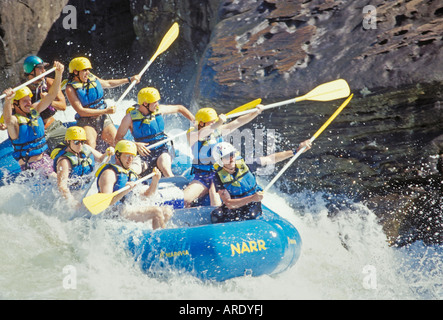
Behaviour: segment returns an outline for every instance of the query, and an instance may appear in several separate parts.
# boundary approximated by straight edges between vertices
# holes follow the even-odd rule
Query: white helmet
[[[214,146],[212,153],[214,159],[218,165],[223,166],[223,162],[222,159],[233,154],[235,155],[237,151],[235,147],[231,144],[227,142],[221,142]]]

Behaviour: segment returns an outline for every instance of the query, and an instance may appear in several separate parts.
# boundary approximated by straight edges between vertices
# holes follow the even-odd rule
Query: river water
[[[286,194],[275,187],[266,196],[263,202],[294,224],[300,232],[303,241],[302,254],[295,266],[279,275],[255,277],[246,276],[221,283],[203,282],[191,276],[175,275],[160,279],[149,277],[142,273],[122,244],[115,232],[121,222],[99,217],[70,219],[76,212],[66,206],[52,185],[37,187],[32,183],[7,185],[0,188],[0,299],[237,299],[443,299],[443,248],[439,246],[426,246],[420,242],[401,248],[390,247],[374,213],[360,203],[354,203],[337,213],[333,218],[329,217],[324,193],[306,193]],[[124,101],[122,108],[112,117],[117,124],[132,101]],[[63,121],[71,121],[74,115],[70,110],[56,116]],[[176,146],[184,149],[185,141],[179,141]],[[5,138],[4,132],[0,132],[0,141]]]

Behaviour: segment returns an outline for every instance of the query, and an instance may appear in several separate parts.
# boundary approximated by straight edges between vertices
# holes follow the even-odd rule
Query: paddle
[[[35,77],[28,81],[14,88],[13,91],[15,92],[28,85],[44,77],[50,73],[54,72],[56,68],[54,67],[49,70],[45,72],[40,75]],[[6,94],[2,94],[0,97],[0,100],[6,97]]]
[[[348,97],[350,93],[350,89],[348,83],[343,79],[339,79],[326,83],[322,84],[318,86],[306,94],[302,96],[294,98],[264,106],[262,110],[265,110],[281,106],[306,100],[315,101],[329,101],[343,98]],[[228,115],[228,119],[254,112],[256,108],[252,109],[246,110]]]
[[[95,175],[97,171],[103,163],[106,163],[110,161],[111,157],[110,155],[107,155],[105,159],[98,165],[96,170],[94,171],[93,175],[94,177],[88,184],[82,198],[85,198],[88,194],[90,190],[97,178]]]
[[[157,142],[153,144],[148,146],[147,149],[151,149],[157,147],[170,141],[185,135],[189,132],[193,131],[196,128],[192,127],[191,128],[168,138]],[[233,110],[228,113],[227,114],[227,115],[233,113],[237,110],[246,110],[251,108],[255,108],[257,105],[261,103],[261,99],[257,99],[240,106]]]
[[[353,96],[353,94],[351,94],[334,113],[323,125],[310,139],[312,143],[326,128],[338,115],[347,105],[349,103]],[[280,171],[271,181],[265,188],[263,192],[267,192],[278,179],[292,164],[301,154],[305,151],[306,147],[303,147],[290,159]]]
[[[83,203],[88,210],[89,210],[91,214],[96,215],[100,213],[110,206],[112,201],[114,197],[130,188],[130,186],[126,186],[121,189],[109,194],[110,193],[100,193],[94,194],[83,199]],[[154,172],[138,180],[134,183],[138,184],[153,177],[155,174]]]
[[[163,38],[157,50],[139,74],[140,78],[143,75],[155,59],[162,53],[167,50],[170,46],[175,40],[178,36],[179,32],[178,22],[175,22]],[[135,79],[121,96],[116,103],[117,106],[126,96],[136,83]]]
[[[263,101],[261,100],[263,99],[259,98],[236,108],[233,110],[227,113],[226,116],[230,116],[228,115],[234,114],[247,110],[254,108]]]

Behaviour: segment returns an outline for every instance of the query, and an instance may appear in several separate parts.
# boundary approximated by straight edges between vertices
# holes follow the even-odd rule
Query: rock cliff
[[[343,0],[212,0],[197,2],[190,0],[60,1],[55,4],[45,0],[23,1],[1,0],[0,8],[0,85],[4,87],[17,83],[23,59],[30,53],[39,53],[49,61],[56,58],[66,63],[76,54],[89,54],[100,75],[120,76],[139,71],[152,55],[166,30],[176,21],[180,24],[180,38],[151,67],[141,84],[158,86],[168,101],[180,102],[194,107],[215,106],[221,111],[227,111],[240,104],[261,97],[265,104],[302,95],[319,84],[339,78],[347,79],[355,98],[315,143],[311,151],[303,155],[285,176],[289,192],[307,188],[347,194],[353,199],[365,200],[379,216],[391,241],[398,239],[400,234],[406,234],[399,242],[426,237],[431,242],[441,241],[441,183],[443,144],[443,76],[441,69],[443,62],[443,3],[435,0],[397,0],[393,1]],[[277,131],[278,149],[292,148],[315,132],[342,101],[320,103],[308,102],[283,107],[264,113],[255,123]],[[67,4],[75,5],[78,10],[78,30],[64,30],[60,10]],[[423,204],[423,195],[434,200]],[[434,230],[425,236],[423,230]]]

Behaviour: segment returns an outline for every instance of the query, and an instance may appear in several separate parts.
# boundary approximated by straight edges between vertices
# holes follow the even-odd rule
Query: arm
[[[65,111],[67,107],[66,104],[66,100],[64,95],[62,91],[60,89],[55,99],[54,100],[51,104],[56,110],[61,111]],[[50,78],[46,78],[49,88],[50,86],[51,88],[54,82],[54,79]]]
[[[57,96],[60,91],[61,87],[61,84],[62,76],[64,69],[64,65],[56,61],[55,63],[54,61],[54,67],[56,68],[55,73],[55,78],[53,83],[47,95],[45,95],[35,108],[40,114],[43,111],[48,108],[48,107],[53,101]]]
[[[4,119],[4,123],[7,127],[8,133],[11,139],[14,140],[18,138],[19,131],[18,122],[16,117],[12,115],[12,100],[15,96],[15,92],[10,88],[3,91],[6,95],[4,104],[3,115]]]
[[[130,115],[129,113],[124,116],[118,129],[116,134],[115,141],[116,143],[124,138],[129,129],[132,133],[132,120]]]
[[[156,192],[160,178],[161,178],[161,171],[156,168],[154,168],[155,175],[152,178],[152,179],[151,183],[149,187],[143,194],[144,196],[149,197],[153,195]]]
[[[65,157],[62,157],[58,160],[56,169],[57,175],[57,183],[59,190],[64,198],[68,200],[74,200],[74,199],[69,189],[68,184],[69,174],[71,170],[71,164],[69,160]]]
[[[140,77],[137,75],[135,75],[129,78],[117,79],[113,79],[107,80],[101,79],[97,77],[101,84],[104,89],[114,88],[135,81],[138,83],[140,82]]]
[[[272,154],[272,155],[260,157],[260,166],[264,166],[280,162],[289,158],[290,158],[298,152],[301,148],[305,147],[307,148],[303,151],[305,152],[311,148],[312,144],[312,143],[309,139],[300,143],[298,147],[295,151],[290,150],[276,153]]]
[[[82,104],[78,98],[77,94],[74,88],[70,85],[68,85],[65,91],[69,102],[76,112],[82,117],[90,117],[99,116],[105,114],[112,114],[116,112],[115,107],[112,106],[105,109],[98,109],[84,108]]]
[[[226,189],[222,189],[218,191],[218,192],[223,203],[230,209],[236,209],[241,207],[251,202],[260,202],[263,198],[263,192],[258,192],[252,195],[241,198],[236,199],[232,199],[229,193]]]
[[[248,123],[258,116],[261,113],[262,109],[261,105],[258,105],[255,112],[249,113],[251,114],[244,115],[231,122],[224,125],[223,125],[222,129],[223,131],[223,135],[226,135],[237,129],[242,126]]]
[[[104,193],[111,194],[113,193],[114,184],[116,183],[117,179],[117,177],[115,173],[112,169],[106,169],[101,175],[98,183],[100,189],[100,193]],[[110,205],[112,205],[119,201],[121,199],[130,192],[131,192],[135,185],[134,183],[127,183],[132,187],[120,193],[113,198]]]
[[[190,121],[193,122],[195,121],[195,117],[194,116],[187,108],[182,105],[160,105],[159,108],[160,113],[164,114],[168,114],[179,113],[181,114]]]

